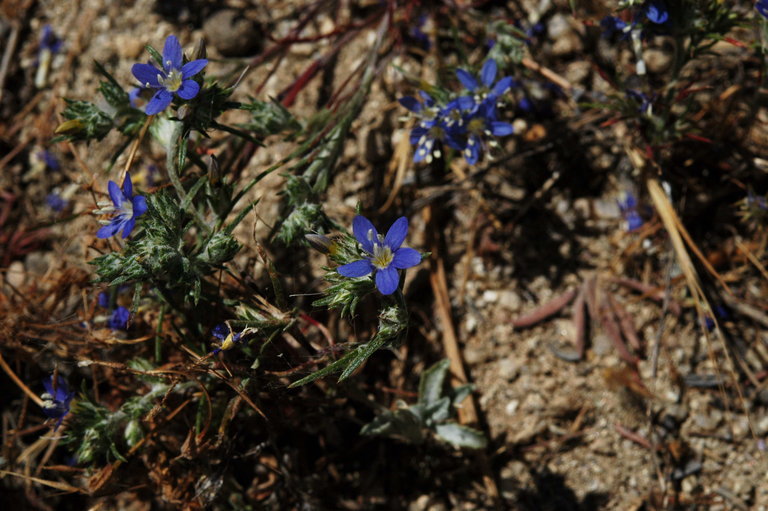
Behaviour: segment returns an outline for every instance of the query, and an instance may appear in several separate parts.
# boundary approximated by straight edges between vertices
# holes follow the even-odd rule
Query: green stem
[[[155,344],[155,360],[159,365],[161,360],[162,354],[162,340],[160,334],[162,330],[162,326],[166,307],[166,303],[162,303],[160,309],[158,321],[156,329]]]
[[[184,125],[180,122],[174,122],[173,126],[173,131],[170,138],[170,144],[167,151],[166,162],[166,166],[169,179],[174,187],[181,202],[185,201],[187,194],[179,177],[179,152],[180,146],[178,142],[187,143],[183,136]],[[187,209],[191,212],[198,226],[206,233],[210,233],[211,228],[208,225],[200,212],[191,203]]]

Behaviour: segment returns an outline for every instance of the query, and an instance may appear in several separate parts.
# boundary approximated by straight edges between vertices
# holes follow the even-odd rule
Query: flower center
[[[373,256],[370,260],[373,265],[378,269],[384,269],[388,268],[391,263],[393,259],[393,254],[391,250],[388,246],[377,243],[374,243],[374,247]]]
[[[467,128],[467,132],[478,134],[483,132],[486,126],[485,118],[480,117],[476,117],[469,121]]]
[[[165,78],[159,77],[158,82],[166,89],[171,92],[176,92],[181,86],[183,82],[183,77],[181,71],[176,69],[170,70]]]
[[[119,215],[124,216],[128,218],[133,218],[133,201],[130,199],[125,199],[119,209]]]

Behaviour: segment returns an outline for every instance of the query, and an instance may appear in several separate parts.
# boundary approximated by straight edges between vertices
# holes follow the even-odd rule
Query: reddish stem
[[[571,289],[547,303],[516,319],[511,322],[515,328],[524,328],[532,326],[555,314],[568,304],[572,300],[576,294],[576,289]]]

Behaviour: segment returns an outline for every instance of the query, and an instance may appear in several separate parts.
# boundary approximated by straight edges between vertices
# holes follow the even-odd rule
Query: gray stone
[[[210,16],[203,25],[203,30],[207,43],[218,51],[221,55],[230,57],[252,55],[258,52],[263,43],[262,31],[258,24],[244,16],[240,11],[232,9],[223,9]]]

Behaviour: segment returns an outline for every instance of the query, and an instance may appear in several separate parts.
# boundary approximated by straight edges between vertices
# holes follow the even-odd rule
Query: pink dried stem
[[[585,282],[580,288],[573,307],[572,318],[575,327],[574,340],[574,344],[579,360],[583,357],[585,348],[586,334],[586,312],[585,307],[586,303],[587,283]]]
[[[622,333],[624,337],[635,350],[639,352],[642,348],[642,342],[636,329],[633,320],[621,303],[609,295],[609,302],[616,317],[618,318]]]
[[[637,366],[638,358],[631,354],[624,341],[621,336],[621,332],[618,321],[609,303],[603,303],[601,309],[601,313],[600,317],[601,323],[613,345],[617,350],[620,357],[625,361],[633,366]]]
[[[628,429],[618,423],[615,423],[614,427],[619,434],[624,437],[646,448],[647,449],[652,450],[653,446],[650,441],[643,436]]]
[[[657,302],[663,303],[666,291],[657,287],[645,284],[636,280],[625,278],[611,277],[610,280],[617,284],[637,291]],[[669,310],[676,316],[680,315],[681,311],[680,305],[675,300],[669,299]]]
[[[524,315],[519,317],[511,322],[515,328],[526,328],[534,325],[552,316],[558,312],[574,299],[577,290],[572,289]]]

